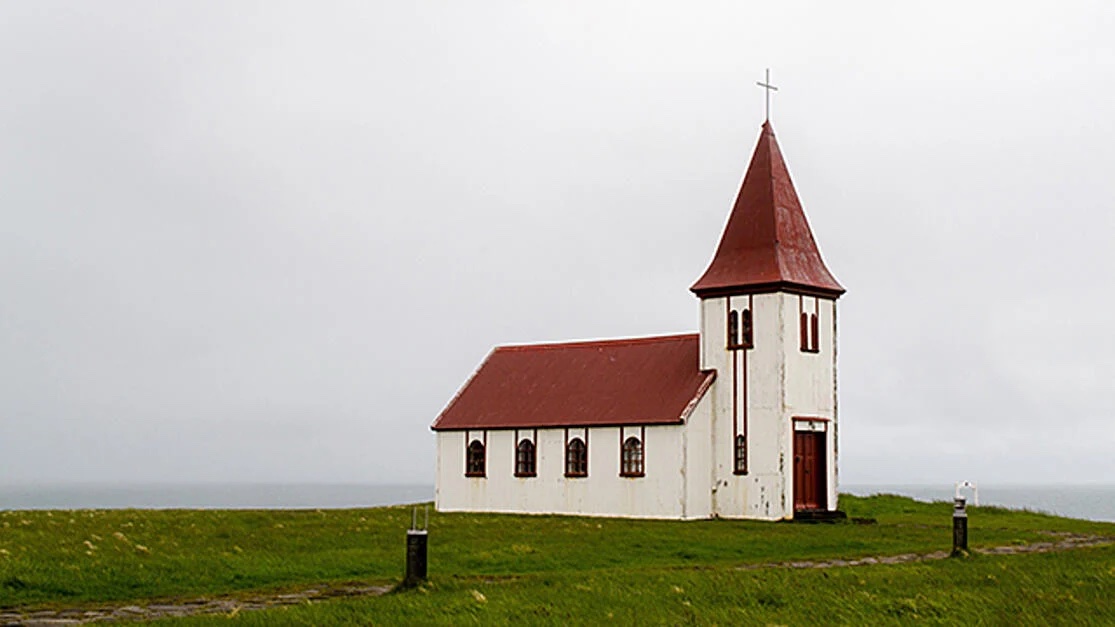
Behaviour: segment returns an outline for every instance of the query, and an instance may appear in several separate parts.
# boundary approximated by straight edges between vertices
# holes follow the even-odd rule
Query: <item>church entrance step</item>
[[[844,511],[838,510],[816,510],[808,509],[794,512],[793,522],[818,523],[832,523],[847,520],[847,515]]]

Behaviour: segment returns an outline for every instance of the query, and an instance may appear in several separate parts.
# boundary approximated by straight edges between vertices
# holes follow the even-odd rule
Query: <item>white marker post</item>
[[[966,481],[961,481],[956,483],[953,517],[953,543],[952,556],[962,556],[968,554],[968,519],[966,509],[966,500],[961,494],[963,489],[968,489],[972,491],[974,499],[974,504],[978,506],[978,488],[974,482]]]

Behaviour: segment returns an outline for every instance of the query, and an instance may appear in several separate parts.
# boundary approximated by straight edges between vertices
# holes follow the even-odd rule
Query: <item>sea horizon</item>
[[[434,484],[395,484],[311,482],[123,482],[89,481],[85,482],[50,482],[0,483],[0,510],[61,509],[335,509],[390,506],[433,501]]]
[[[430,502],[434,497],[434,484],[416,483],[404,484],[312,482],[118,482],[96,481],[72,482],[42,481],[38,482],[0,482],[0,510],[137,509],[331,509],[377,507]],[[1063,516],[1115,523],[1115,484],[1088,484],[1054,483],[1042,484],[1002,483],[979,485],[978,499],[973,499],[970,489],[963,491],[972,506],[996,506],[1037,511]],[[952,501],[955,491],[953,484],[897,484],[852,483],[840,485],[840,493],[861,496],[885,493],[897,494],[923,501]]]

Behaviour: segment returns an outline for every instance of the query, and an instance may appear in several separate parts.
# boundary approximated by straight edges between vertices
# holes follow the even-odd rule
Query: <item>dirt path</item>
[[[389,591],[391,586],[326,585],[278,594],[264,595],[260,594],[241,597],[201,598],[184,601],[121,605],[91,605],[86,607],[54,610],[22,611],[18,610],[0,610],[0,626],[22,626],[69,625],[95,622],[149,620],[171,617],[212,614],[221,614],[231,617],[242,611],[250,611],[346,597],[379,596]]]
[[[1115,544],[1115,537],[1111,537],[1077,534],[1066,532],[1043,532],[1055,539],[1045,542],[1017,545],[1009,545],[972,549],[972,553],[987,555],[1008,555],[1053,552]],[[767,568],[826,568],[850,566],[860,566],[882,564],[894,564],[945,559],[951,555],[946,550],[923,554],[910,553],[886,556],[868,557],[848,560],[836,559],[816,561],[802,561],[756,564],[741,566],[738,570],[757,570]]]
[[[390,590],[390,586],[326,585],[280,594],[254,595],[242,597],[206,598],[174,602],[120,605],[100,605],[69,609],[26,611],[16,609],[0,610],[0,626],[23,626],[67,625],[97,622],[148,620],[171,617],[210,614],[223,614],[230,617],[242,612],[347,597],[367,597],[383,595]],[[1019,545],[1007,545],[973,550],[974,553],[989,555],[1007,555],[1052,552],[1115,544],[1115,537],[1049,532],[1050,541]],[[946,550],[923,554],[912,553],[845,560],[839,559],[769,563],[740,566],[738,570],[757,570],[769,568],[825,568],[893,564],[944,559],[950,555]]]

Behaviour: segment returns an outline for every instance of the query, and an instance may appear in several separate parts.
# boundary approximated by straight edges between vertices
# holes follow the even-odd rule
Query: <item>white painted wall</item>
[[[826,431],[826,456],[828,479],[828,509],[837,509],[837,443],[836,320],[836,301],[829,299],[807,296],[802,299],[806,313],[817,312],[820,332],[818,353],[808,353],[800,351],[798,342],[799,332],[793,329],[792,341],[786,343],[785,354],[786,370],[785,403],[788,419],[797,416],[816,416],[828,418],[832,421]],[[782,304],[796,322],[799,309],[798,296],[786,294]],[[792,430],[794,425],[788,424],[787,429]]]
[[[787,330],[790,340],[785,343],[785,404],[787,437],[791,438],[794,427],[792,419],[796,416],[814,416],[830,419],[826,431],[826,448],[828,509],[837,509],[837,458],[836,437],[837,431],[836,396],[836,304],[833,299],[785,294],[782,299],[787,319],[793,323]],[[808,313],[816,312],[819,320],[819,352],[812,353],[800,351],[799,313],[802,307]],[[792,504],[792,477],[789,477],[789,491]],[[792,455],[792,439],[789,440],[789,454]]]
[[[800,351],[798,295],[773,293],[707,299],[701,302],[702,368],[715,368],[719,375],[711,391],[714,408],[712,443],[714,454],[712,510],[719,516],[769,519],[793,517],[793,416],[824,416],[832,420],[827,437],[829,508],[836,508],[836,458],[835,301],[805,297],[810,314],[816,300],[820,332],[818,354]],[[732,392],[732,361],[741,375],[735,378],[739,401],[738,418],[742,426],[744,409],[743,372],[747,372],[746,414],[749,458],[747,475],[734,475]],[[748,351],[727,349],[727,311],[748,308],[752,310],[754,347]]]
[[[439,511],[471,511],[552,514],[572,514],[656,518],[704,518],[709,516],[708,508],[693,510],[693,502],[686,499],[686,491],[694,487],[686,481],[691,468],[701,469],[700,455],[691,458],[687,464],[685,443],[688,436],[685,425],[646,426],[644,446],[645,477],[620,477],[620,427],[588,428],[588,478],[568,478],[564,476],[565,429],[539,429],[537,437],[537,477],[514,477],[515,432],[511,430],[488,430],[487,435],[487,467],[486,478],[465,477],[465,431],[437,431],[438,462],[435,504]],[[690,415],[690,422],[710,423],[708,403],[702,400]],[[624,427],[624,437],[640,433],[639,427]],[[481,432],[471,431],[474,438]]]
[[[703,366],[717,369],[718,377],[713,390],[716,403],[713,438],[714,456],[714,512],[721,517],[775,520],[792,516],[792,501],[788,500],[783,470],[789,459],[786,455],[786,435],[783,431],[781,417],[784,412],[781,392],[783,372],[785,326],[779,294],[755,294],[702,300],[702,350]],[[751,308],[754,340],[752,349],[732,351],[727,350],[727,314],[729,306],[736,311]],[[734,438],[733,419],[738,420],[742,433],[745,410],[744,375],[747,371],[746,412],[749,463],[747,475],[734,474]],[[733,416],[732,383],[737,387],[737,416]],[[739,376],[732,377],[733,358]]]
[[[688,418],[683,430],[684,436],[683,444],[685,493],[684,518],[707,518],[713,515],[713,502],[712,498],[714,457],[712,453],[712,442],[714,409],[716,401],[714,393],[717,384],[715,380]]]

